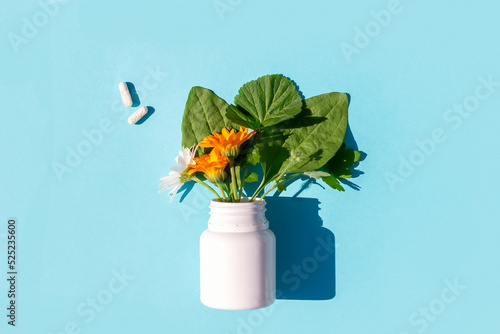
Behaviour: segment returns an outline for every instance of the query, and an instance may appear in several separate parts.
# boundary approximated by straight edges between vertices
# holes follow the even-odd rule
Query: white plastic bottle
[[[200,272],[201,302],[208,307],[229,310],[244,310],[260,308],[270,305],[275,301],[276,289],[276,243],[274,234],[269,228],[269,224],[265,216],[265,201],[248,202],[248,198],[242,198],[241,203],[229,203],[216,200],[211,200],[208,229],[203,232],[200,239]]]

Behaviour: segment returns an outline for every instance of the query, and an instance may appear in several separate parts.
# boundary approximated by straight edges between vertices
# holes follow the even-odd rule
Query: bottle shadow
[[[335,262],[335,235],[328,229],[323,227],[323,222],[319,214],[319,200],[314,198],[274,197],[266,197],[266,216],[270,224],[270,228],[276,236],[276,299],[307,300],[328,300],[334,298],[336,293]]]

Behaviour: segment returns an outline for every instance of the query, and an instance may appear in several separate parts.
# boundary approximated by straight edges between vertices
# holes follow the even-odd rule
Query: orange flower
[[[199,146],[204,147],[213,147],[216,149],[220,150],[221,155],[231,158],[235,158],[239,153],[241,144],[249,139],[257,133],[255,131],[248,133],[249,129],[247,127],[244,131],[242,126],[237,134],[233,128],[230,132],[225,128],[222,129],[221,133],[216,132],[212,135],[207,136],[200,142]]]
[[[218,184],[224,181],[227,175],[224,170],[229,162],[229,158],[221,155],[218,149],[214,149],[208,154],[204,154],[198,158],[194,158],[195,164],[189,164],[188,167],[192,168],[188,171],[188,175],[191,175],[196,172],[203,172],[208,180],[214,184]]]

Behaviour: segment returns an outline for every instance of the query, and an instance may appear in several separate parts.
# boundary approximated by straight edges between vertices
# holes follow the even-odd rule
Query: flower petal
[[[170,170],[177,173],[181,173],[183,172],[185,168],[183,170],[182,166],[172,166],[171,165]]]
[[[170,193],[171,196],[170,203],[172,202],[176,194],[181,187],[180,183],[179,185],[174,188]]]

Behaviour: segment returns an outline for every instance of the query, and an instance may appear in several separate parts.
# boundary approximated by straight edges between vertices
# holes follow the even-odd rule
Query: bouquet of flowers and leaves
[[[292,81],[281,75],[265,75],[243,85],[234,99],[234,104],[228,104],[212,91],[202,87],[193,87],[189,94],[182,121],[182,150],[176,160],[178,166],[172,166],[170,174],[160,179],[161,192],[169,190],[172,198],[185,182],[196,182],[207,188],[221,201],[238,202],[245,196],[249,202],[264,197],[272,190],[282,191],[286,190],[286,183],[301,175],[316,179],[321,179],[328,185],[340,191],[345,191],[339,180],[352,177],[350,169],[360,158],[360,153],[343,145],[347,124],[349,100],[345,93],[334,92],[303,99]],[[256,190],[247,194],[244,189],[245,183],[260,182]]]

